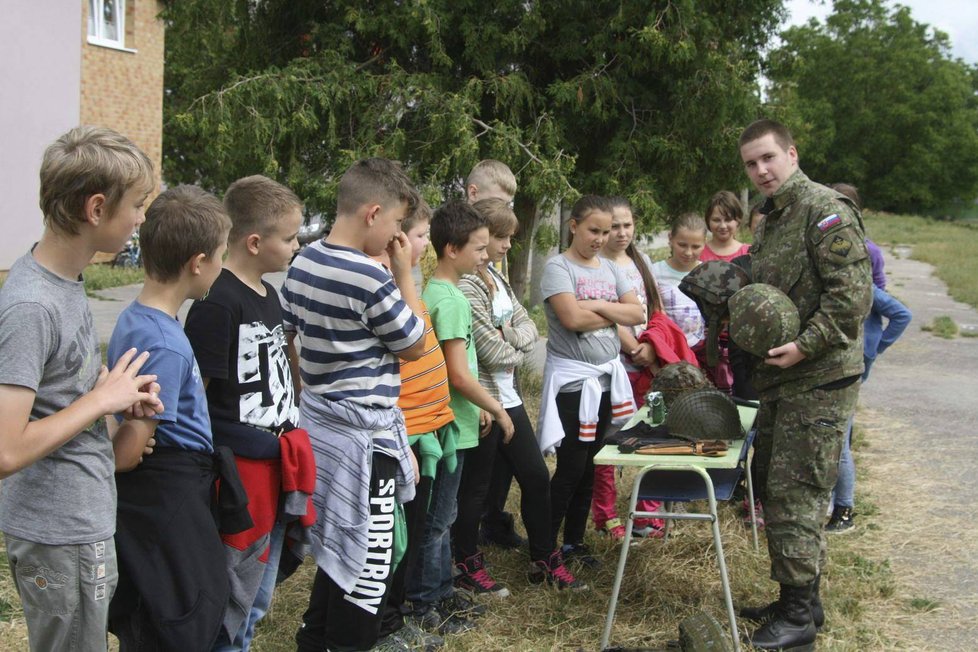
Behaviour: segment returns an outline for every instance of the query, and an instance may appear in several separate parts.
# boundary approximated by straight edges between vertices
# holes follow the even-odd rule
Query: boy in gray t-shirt
[[[31,650],[105,650],[108,606],[117,580],[114,542],[116,502],[112,446],[104,415],[121,411],[140,416],[160,411],[154,376],[138,375],[148,355],[129,351],[111,371],[102,366],[93,321],[81,278],[82,271],[97,251],[117,252],[143,219],[142,204],[155,184],[151,162],[130,141],[108,129],[81,126],[62,136],[46,150],[40,171],[41,203],[46,230],[32,250],[15,262],[0,292],[0,474],[0,523],[15,584],[24,607]]]

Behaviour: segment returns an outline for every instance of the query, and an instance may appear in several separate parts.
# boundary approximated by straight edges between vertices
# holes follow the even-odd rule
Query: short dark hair
[[[234,242],[253,233],[264,236],[270,233],[281,217],[294,210],[302,208],[302,202],[291,189],[267,177],[260,175],[254,175],[238,179],[229,186],[224,197],[224,206],[232,224],[229,241]]]
[[[714,212],[718,209],[728,217],[740,223],[743,219],[743,207],[738,197],[730,191],[722,190],[713,195],[709,202],[707,209],[705,213],[705,218],[708,224]]]
[[[339,182],[337,193],[337,214],[342,215],[353,215],[363,204],[374,203],[384,205],[394,201],[407,203],[407,215],[413,214],[420,200],[419,194],[399,163],[383,158],[370,158],[357,161],[344,173]]]
[[[451,245],[457,248],[462,248],[467,244],[472,233],[482,228],[488,228],[488,221],[468,203],[460,200],[453,200],[444,204],[435,210],[431,221],[430,240],[438,259],[443,258],[446,245]]]
[[[194,256],[202,253],[208,256],[212,255],[230,230],[231,222],[220,199],[196,186],[180,185],[163,192],[152,202],[146,212],[146,219],[139,230],[143,261],[147,275],[157,281],[167,282],[178,278],[184,264]]]
[[[862,211],[862,203],[860,195],[857,188],[853,185],[844,183],[836,183],[829,186],[832,189],[850,199],[855,205],[858,210]]]
[[[791,147],[795,145],[792,135],[786,126],[779,122],[768,119],[761,119],[753,122],[746,127],[740,136],[738,144],[741,147],[748,143],[763,137],[768,134],[773,134],[776,141],[780,147],[786,151]]]
[[[418,224],[422,222],[430,224],[432,217],[432,210],[429,204],[422,198],[420,198],[416,208],[406,216],[402,222],[401,228],[402,232],[406,233],[412,229]]]

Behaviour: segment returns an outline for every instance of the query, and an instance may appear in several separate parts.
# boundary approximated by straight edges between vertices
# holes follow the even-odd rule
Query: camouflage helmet
[[[797,308],[788,296],[772,285],[756,283],[750,285],[736,293],[729,301],[730,321],[729,330],[731,339],[741,348],[759,357],[766,357],[769,350],[792,341],[797,337],[800,330],[800,319]]]
[[[698,367],[688,362],[682,361],[664,366],[653,378],[650,386],[650,390],[661,392],[667,409],[677,397],[688,391],[713,387],[710,382]]]
[[[744,269],[737,265],[724,261],[707,261],[696,267],[683,278],[679,286],[680,290],[695,301],[707,324],[707,366],[716,367],[719,361],[719,335],[722,320],[727,316],[727,302],[736,292],[750,283],[750,277]]]
[[[687,392],[678,397],[669,408],[666,418],[666,425],[671,436],[689,440],[722,440],[741,439],[745,436],[742,427],[738,409],[730,397],[715,389],[709,388]]]

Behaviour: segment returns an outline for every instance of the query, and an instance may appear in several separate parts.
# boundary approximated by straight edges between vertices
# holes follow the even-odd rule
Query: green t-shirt
[[[465,343],[468,365],[473,378],[478,378],[478,363],[472,335],[471,305],[456,285],[446,281],[432,278],[422,292],[422,299],[428,308],[434,330],[439,343],[454,339],[463,339]],[[455,392],[455,388],[450,386],[450,405],[455,415],[455,421],[459,429],[459,438],[457,448],[461,450],[477,446],[479,437],[479,420],[480,408]]]

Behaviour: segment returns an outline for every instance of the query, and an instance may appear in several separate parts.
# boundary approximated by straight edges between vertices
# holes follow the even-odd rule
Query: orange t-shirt
[[[426,307],[422,302],[424,309],[423,318],[425,325],[425,352],[419,359],[412,361],[401,360],[400,372],[401,380],[401,387],[398,405],[404,413],[407,433],[410,436],[433,432],[454,420],[454,415],[449,405],[450,398],[446,364]]]

